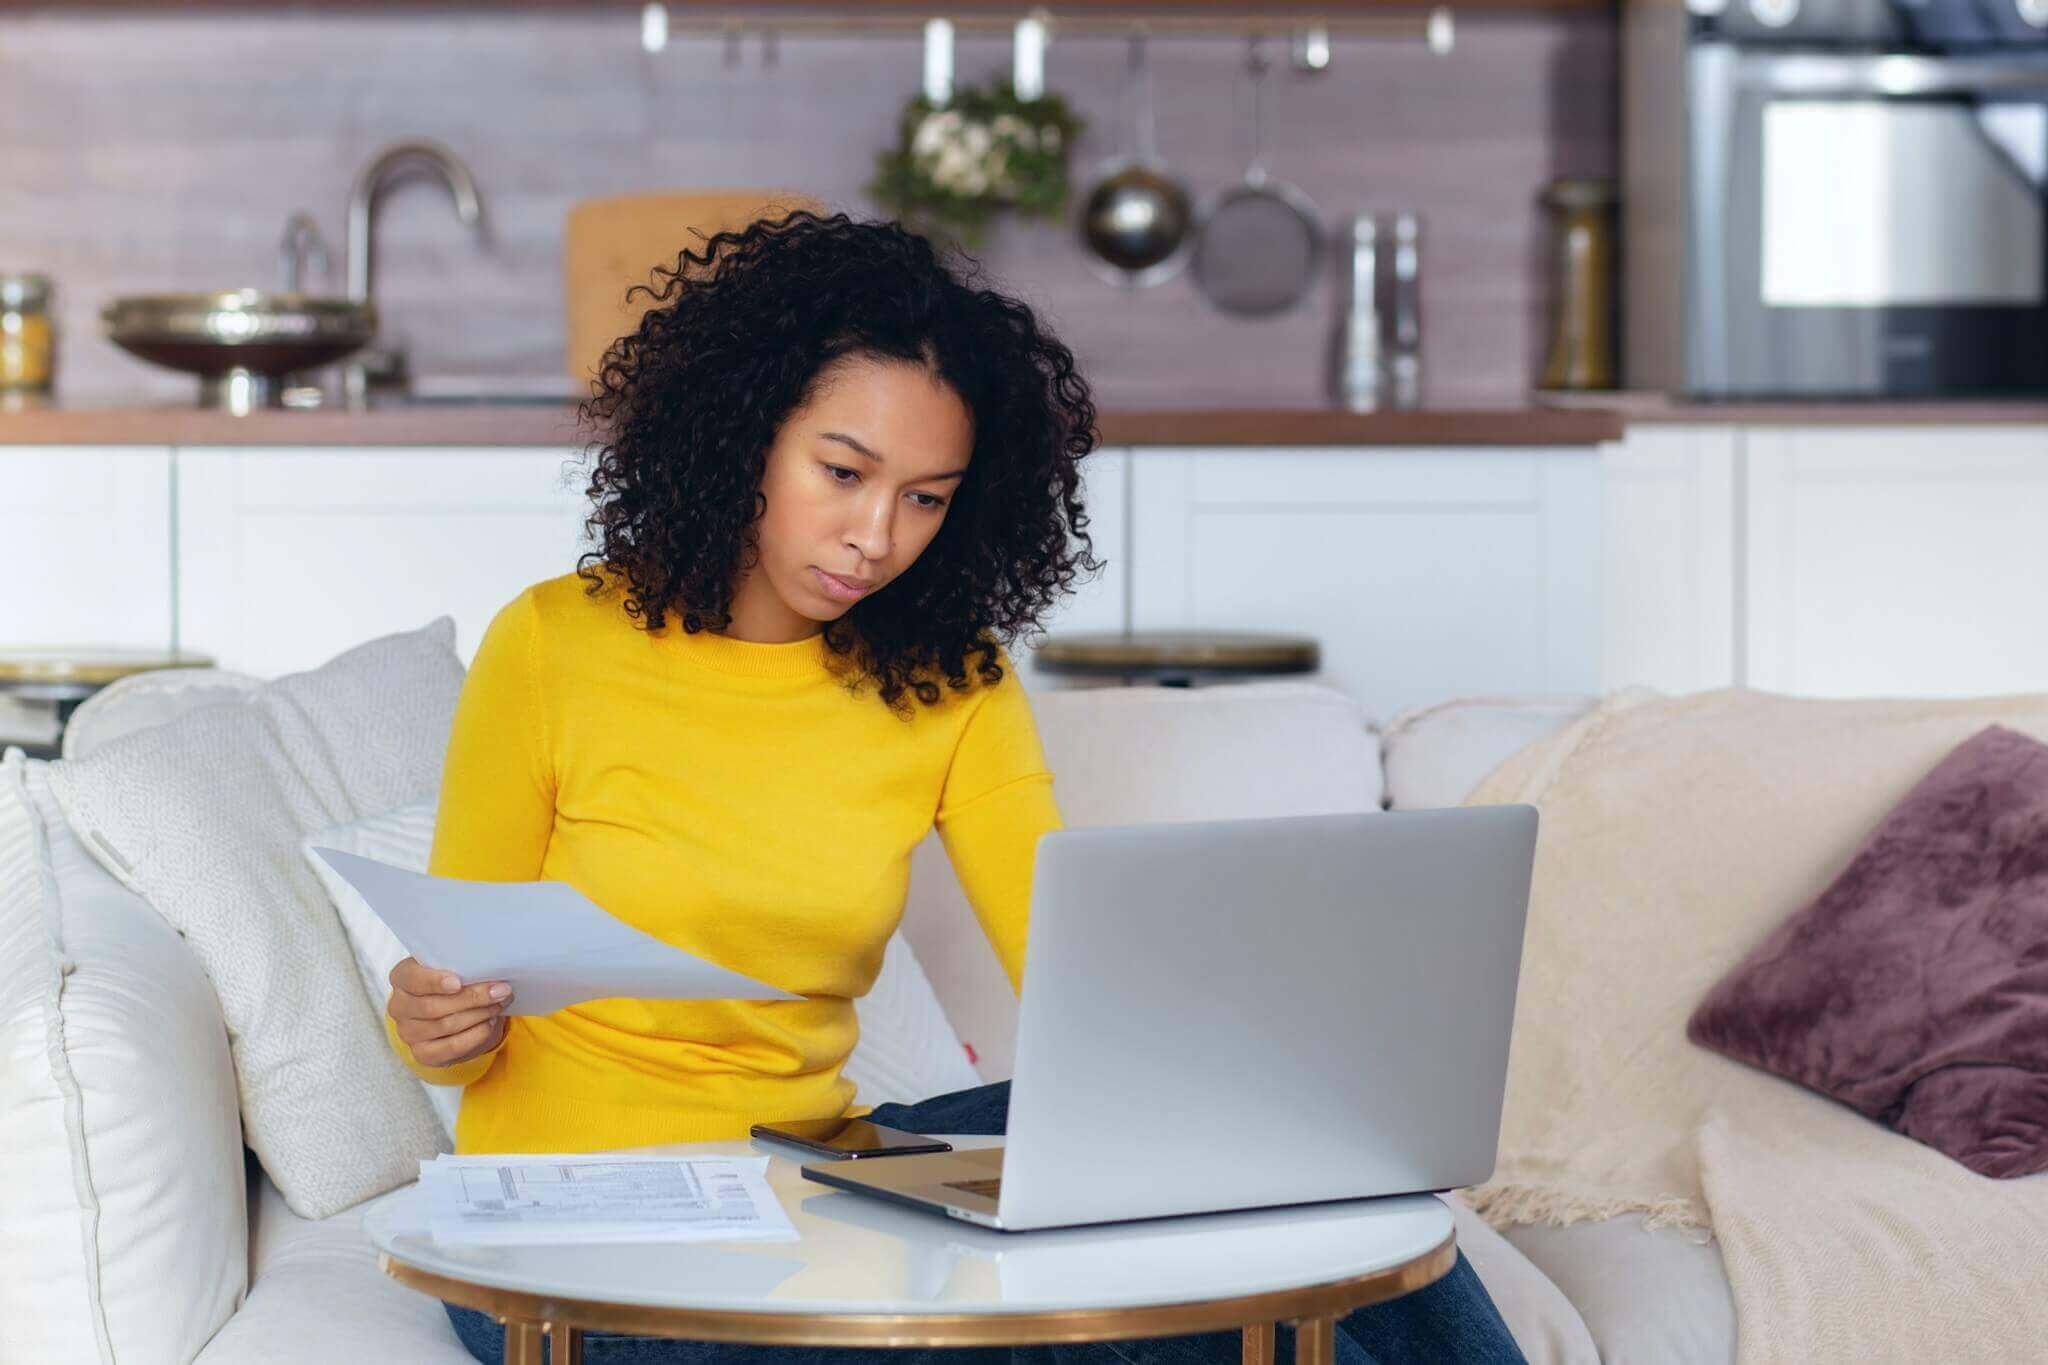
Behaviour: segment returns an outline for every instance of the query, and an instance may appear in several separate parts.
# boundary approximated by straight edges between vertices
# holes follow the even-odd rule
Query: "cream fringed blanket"
[[[1696,1003],[1754,942],[1827,886],[1882,817],[1952,748],[1993,722],[2048,741],[2048,694],[1944,702],[1809,700],[1731,689],[1672,698],[1632,688],[1500,765],[1465,804],[1532,803],[1542,816],[1495,1178],[1462,1194],[1492,1224],[1567,1223],[1644,1210],[1650,1224],[1717,1236],[1737,1307],[1740,1362],[2048,1361],[2048,1174],[1994,1181],[1825,1097],[1690,1044],[1684,1026]]]

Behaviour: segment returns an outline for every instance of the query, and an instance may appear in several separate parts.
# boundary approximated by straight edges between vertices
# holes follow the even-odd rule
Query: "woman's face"
[[[767,503],[757,523],[759,554],[755,568],[743,570],[735,589],[729,638],[781,644],[815,635],[860,599],[834,593],[824,574],[864,583],[868,593],[883,591],[912,565],[938,532],[969,463],[973,445],[971,414],[953,391],[922,367],[894,361],[849,356],[825,371],[808,402],[790,414],[771,445],[760,489]]]

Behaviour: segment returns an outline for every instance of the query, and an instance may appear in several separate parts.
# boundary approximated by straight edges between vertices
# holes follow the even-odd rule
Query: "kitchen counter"
[[[1704,404],[1679,402],[1656,394],[1609,393],[1535,396],[1525,405],[1356,413],[1335,409],[1104,409],[1097,422],[1104,447],[1327,447],[1394,446],[1586,447],[1621,437],[1627,425],[1725,423],[1776,425],[1907,425],[2048,424],[2048,401]],[[45,407],[0,413],[0,445],[297,446],[582,446],[572,404],[562,400],[502,401],[444,401],[396,402],[357,411],[343,409],[269,410],[241,417],[194,407],[122,406]]]
[[[2048,397],[2013,399],[1959,399],[1828,401],[1769,400],[1689,401],[1658,392],[1614,391],[1597,393],[1540,393],[1533,400],[1551,411],[1601,412],[1623,426],[1663,424],[1721,424],[1761,426],[1899,426],[2015,424],[2048,424]]]

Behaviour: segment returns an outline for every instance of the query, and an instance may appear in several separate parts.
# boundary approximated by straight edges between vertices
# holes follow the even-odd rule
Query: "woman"
[[[448,747],[430,871],[477,880],[564,880],[644,932],[802,996],[800,1001],[597,1000],[544,1016],[509,1016],[505,982],[466,982],[409,958],[393,971],[386,1027],[404,1063],[429,1082],[464,1086],[457,1151],[577,1151],[744,1136],[755,1121],[869,1113],[840,1071],[858,1036],[853,1001],[871,987],[904,904],[911,852],[934,826],[1014,989],[1020,987],[1035,842],[1062,824],[1029,705],[1002,643],[1035,626],[1081,570],[1094,571],[1078,465],[1095,446],[1094,407],[1070,354],[1025,307],[938,260],[927,242],[896,227],[801,212],[713,238],[657,274],[653,308],[608,352],[584,416],[602,433],[590,481],[593,545],[574,572],[525,590],[488,627],[461,693]],[[1451,1275],[1423,1292],[1346,1318],[1339,1345],[1347,1360],[1521,1359],[1463,1256]],[[809,1352],[588,1333],[589,1361],[909,1362],[904,1351]],[[1114,1345],[915,1353],[967,1365],[1031,1356],[1094,1364],[1240,1360],[1234,1332]],[[914,1131],[1003,1132],[1006,1084],[871,1111],[877,1121]],[[503,1331],[484,1314],[449,1305],[458,1335],[481,1361],[501,1360]]]

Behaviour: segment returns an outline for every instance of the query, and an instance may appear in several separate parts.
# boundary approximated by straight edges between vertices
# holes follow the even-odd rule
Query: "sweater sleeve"
[[[1043,834],[1063,827],[1037,729],[1015,666],[1004,654],[1005,677],[982,695],[965,725],[948,772],[935,823],[959,881],[1014,990],[1021,991],[1036,846]]]
[[[531,593],[523,593],[499,612],[486,629],[459,694],[444,761],[429,872],[433,875],[480,881],[537,881],[553,828],[555,784],[537,673],[537,621]],[[409,1070],[431,1084],[462,1086],[474,1082],[491,1067],[503,1045],[482,1055],[446,1068],[418,1063],[386,1014],[388,1040]]]

